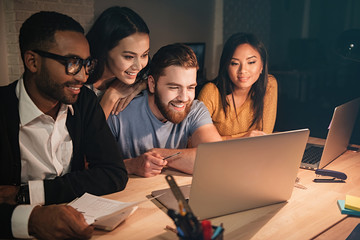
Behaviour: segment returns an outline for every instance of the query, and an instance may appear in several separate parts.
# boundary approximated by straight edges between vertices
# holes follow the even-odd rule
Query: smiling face
[[[80,89],[86,81],[88,77],[85,72],[84,66],[76,75],[70,75],[66,74],[65,66],[57,61],[53,59],[42,57],[38,54],[34,54],[41,64],[35,78],[34,83],[35,89],[30,93],[35,93],[37,101],[49,101],[54,103],[59,102],[66,104],[72,104],[76,102]],[[57,43],[46,51],[63,56],[75,56],[84,59],[90,57],[89,46],[86,39],[82,33],[70,31],[57,31],[54,36]]]
[[[233,55],[228,68],[228,73],[229,77],[234,85],[235,90],[245,90],[249,91],[251,87],[258,79],[263,69],[263,64],[259,52],[252,47],[251,45],[246,43],[247,44],[242,44],[237,47]]]
[[[119,41],[118,45],[108,52],[108,57],[106,67],[108,71],[112,73],[115,77],[124,83],[130,85],[134,83],[136,79],[137,74],[146,66],[148,62],[149,46],[149,35],[145,33],[135,33]]]
[[[176,124],[177,124],[184,120],[190,111],[191,106],[195,96],[196,78],[196,68],[186,68],[178,66],[170,66],[165,68],[162,76],[160,76],[156,83],[152,76],[149,76],[149,91],[155,95],[149,95],[149,101],[150,107],[155,116],[160,120],[167,120]]]

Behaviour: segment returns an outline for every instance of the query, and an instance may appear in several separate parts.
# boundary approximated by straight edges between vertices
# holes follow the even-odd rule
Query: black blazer
[[[96,97],[94,93],[86,87],[82,87],[77,102],[73,104],[74,116],[69,112],[67,118],[66,125],[73,142],[73,154],[71,162],[71,172],[59,177],[44,180],[45,198],[45,204],[51,204],[69,202],[87,192],[96,195],[102,195],[120,191],[124,189],[128,180],[127,172],[121,156],[112,134],[108,127],[105,117]],[[21,179],[21,165],[19,143],[19,123],[18,100],[15,93],[17,81],[7,86],[0,88],[0,185],[20,185]],[[11,236],[11,229],[3,229],[4,225],[10,227],[10,223],[13,207],[5,204],[0,204],[0,225],[1,223],[0,237],[7,237]],[[85,167],[85,161],[88,162],[88,168]]]

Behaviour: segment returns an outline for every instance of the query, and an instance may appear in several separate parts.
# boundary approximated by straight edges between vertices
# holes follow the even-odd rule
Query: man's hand
[[[166,160],[163,160],[163,156],[162,156],[153,149],[152,149],[138,157],[124,160],[125,165],[129,174],[135,174],[144,177],[151,177],[160,174],[164,166],[166,166],[167,162]]]
[[[16,203],[16,196],[19,190],[19,186],[5,185],[1,185],[0,188],[0,203],[6,203],[11,205],[15,205]]]
[[[36,206],[33,210],[30,216],[28,226],[29,234],[39,239],[87,239],[91,238],[93,231],[93,227],[88,225],[85,220],[83,215],[70,206],[62,205],[51,205],[47,206]]]

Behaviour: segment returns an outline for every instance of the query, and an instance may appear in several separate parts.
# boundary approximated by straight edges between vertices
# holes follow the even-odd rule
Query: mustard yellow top
[[[252,107],[252,101],[249,96],[243,104],[243,105],[236,109],[237,117],[232,103],[227,109],[227,117],[225,117],[219,91],[215,84],[211,83],[206,84],[201,91],[198,97],[199,100],[204,102],[209,111],[213,121],[220,135],[225,139],[225,136],[240,137],[244,135],[251,130],[260,130],[266,133],[272,133],[275,124],[277,107],[277,82],[274,76],[270,75],[269,74],[267,88],[264,98],[263,123],[263,129],[255,123],[249,130],[253,117],[254,111]]]

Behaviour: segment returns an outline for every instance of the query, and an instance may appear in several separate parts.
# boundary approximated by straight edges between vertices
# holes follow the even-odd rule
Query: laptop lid
[[[360,98],[352,100],[335,108],[329,131],[327,137],[324,147],[323,155],[320,161],[319,168],[322,168],[328,164],[339,156],[346,151],[350,140],[355,123],[359,108],[360,104]]]
[[[323,168],[342,154],[346,151],[351,137],[360,105],[360,98],[358,98],[353,100],[336,107],[333,114],[323,151],[320,161],[314,164],[308,164],[302,163],[302,167],[307,168],[314,169],[319,168],[319,169]]]
[[[190,190],[189,203],[195,215],[201,219],[210,218],[249,209],[285,201],[290,198],[294,185],[302,157],[309,134],[309,129],[303,129],[260,136],[208,143],[199,144],[197,151],[192,183]],[[170,189],[166,189],[169,193],[158,198],[160,202],[167,207],[170,206],[176,210],[178,206],[175,199],[172,195]],[[161,190],[152,192],[152,195],[156,195],[164,191]],[[185,188],[185,193],[190,188]]]

